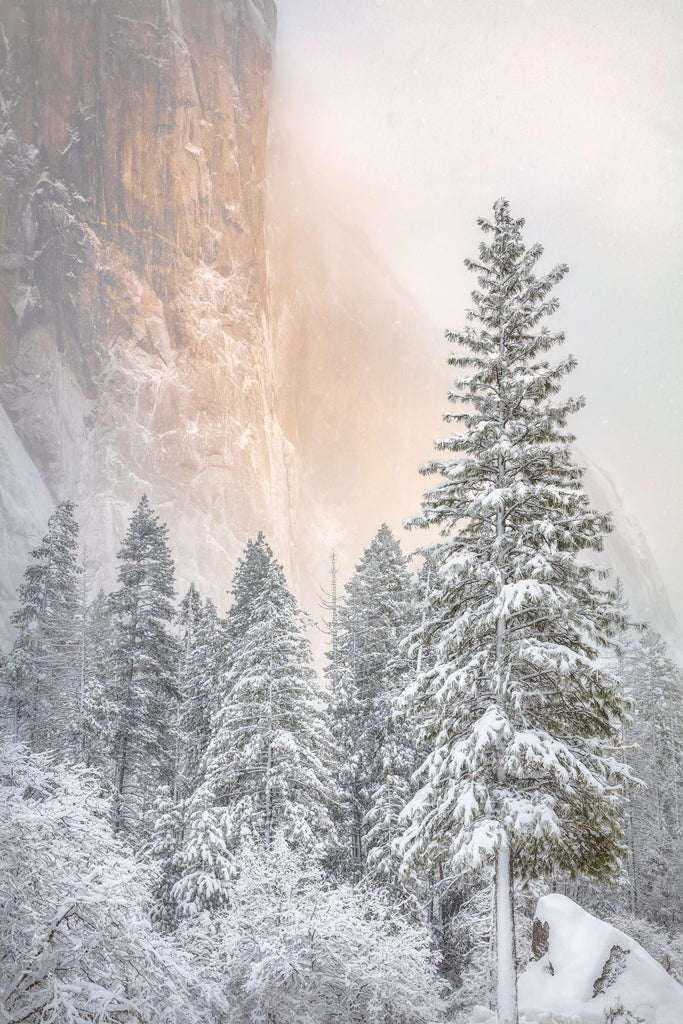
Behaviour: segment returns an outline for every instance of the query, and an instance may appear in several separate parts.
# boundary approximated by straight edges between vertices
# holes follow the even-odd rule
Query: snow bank
[[[537,957],[519,978],[519,1004],[527,1019],[542,1018],[542,1012],[579,1016],[583,1024],[604,1024],[607,1012],[621,1006],[628,1013],[614,1019],[647,1024],[683,1024],[683,988],[636,942],[624,933],[588,913],[568,898],[558,894],[552,894],[539,899],[534,927],[534,951]]]

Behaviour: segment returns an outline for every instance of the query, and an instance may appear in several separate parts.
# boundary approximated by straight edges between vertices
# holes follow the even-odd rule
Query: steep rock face
[[[167,518],[186,578],[208,563],[222,590],[244,536],[258,525],[274,531],[271,491],[284,463],[284,442],[273,425],[271,340],[266,323],[264,223],[267,96],[275,17],[272,0],[114,0],[110,3],[0,0],[0,228],[3,255],[0,296],[0,399],[25,454],[25,465],[34,467],[53,500],[68,496],[83,501],[91,558],[110,563],[129,511],[144,489]],[[6,561],[0,572],[6,586],[15,573]]]
[[[277,161],[268,169],[274,195],[266,218],[266,137],[275,12],[270,0],[113,0],[109,2],[0,0],[0,229],[3,245],[0,297],[0,398],[13,438],[13,478],[35,475],[52,501],[71,496],[79,502],[88,562],[108,569],[99,579],[109,585],[128,514],[144,490],[168,523],[182,587],[194,578],[222,607],[234,564],[248,535],[264,528],[306,603],[314,608],[332,546],[345,551],[348,571],[383,519],[394,516],[394,527],[418,507],[421,486],[416,467],[429,456],[445,386],[435,368],[439,335],[373,255],[366,241]],[[16,587],[21,557],[40,536],[45,500],[32,509],[0,573],[8,594]]]
[[[606,538],[601,560],[604,567],[610,569],[615,578],[619,580],[629,604],[629,615],[635,621],[646,622],[664,637],[676,657],[683,655],[683,637],[656,562],[641,528],[625,507],[609,475],[589,462],[585,477],[585,485],[591,500],[597,508],[610,511],[614,529]]]
[[[3,89],[11,106],[11,121],[19,141],[37,150],[39,167],[67,187],[63,197],[33,194],[33,214],[24,229],[38,243],[58,243],[50,229],[50,198],[81,212],[88,225],[118,249],[167,302],[196,262],[214,263],[219,273],[230,276],[248,264],[250,293],[257,303],[263,294],[263,218],[268,76],[275,16],[272,0],[245,3],[238,0],[118,0],[108,3],[79,0],[23,2],[4,0],[2,10],[4,54]],[[47,251],[34,268],[45,286],[52,270],[60,273]]]

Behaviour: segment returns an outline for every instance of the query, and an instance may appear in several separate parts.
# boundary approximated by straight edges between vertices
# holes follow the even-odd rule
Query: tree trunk
[[[272,742],[269,738],[268,744],[266,776],[265,805],[265,838],[267,850],[271,846],[272,807]]]
[[[498,1024],[518,1024],[517,985],[515,957],[514,912],[512,873],[512,853],[508,845],[501,845],[496,854],[495,887],[495,921],[497,1010]],[[496,702],[503,709],[503,684],[505,661],[504,643],[506,632],[506,620],[500,615],[496,621]],[[496,539],[502,539],[506,532],[506,508],[499,505],[496,516]],[[506,484],[506,466],[504,458],[499,452],[498,456],[497,477],[498,487],[502,489]],[[499,399],[498,416],[499,437],[504,437],[506,425],[504,404]],[[499,355],[502,365],[505,355],[505,325],[500,332]],[[500,562],[503,556],[499,553],[497,560],[500,573],[499,586],[503,586],[506,581],[505,564]],[[498,782],[505,782],[498,767]]]
[[[113,824],[113,831],[115,835],[121,830],[123,819],[123,792],[125,780],[127,756],[127,735],[121,734],[116,745],[116,759],[115,764],[114,787],[117,798],[116,800]]]
[[[518,1024],[517,983],[515,957],[514,914],[512,875],[512,853],[508,846],[500,846],[496,855],[495,892],[496,946],[497,976],[497,1008],[498,1024]]]

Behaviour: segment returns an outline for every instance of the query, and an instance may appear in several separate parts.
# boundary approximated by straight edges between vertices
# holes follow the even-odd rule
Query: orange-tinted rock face
[[[0,295],[0,400],[25,451],[55,500],[70,495],[81,502],[91,561],[111,561],[129,511],[144,489],[169,522],[184,578],[206,575],[201,565],[211,565],[213,593],[225,590],[240,544],[258,526],[274,533],[273,475],[279,473],[278,435],[272,426],[272,361],[266,319],[264,223],[268,89],[275,17],[272,0],[59,0],[0,0],[0,228],[3,255]],[[42,532],[43,509],[26,508],[26,546]]]
[[[264,181],[268,80],[275,15],[271,0],[255,4],[214,0],[114,0],[110,2],[36,0],[31,3],[3,0],[1,16],[8,45],[6,72],[15,106],[11,117],[21,141],[36,146],[51,178],[61,181],[85,199],[85,219],[104,241],[115,244],[167,301],[174,295],[186,261],[214,263],[220,273],[230,274],[239,263],[250,266],[254,291],[262,293],[264,260],[263,243]]]
[[[330,548],[342,549],[345,572],[384,519],[395,525],[416,508],[421,487],[415,466],[428,456],[438,413],[432,354],[424,355],[432,332],[367,246],[304,186],[292,190],[281,182],[270,208],[270,250],[266,259],[266,140],[275,12],[270,0],[0,0],[0,406],[0,442],[11,455],[0,485],[25,512],[23,544],[16,542],[17,516],[0,527],[13,540],[11,565],[0,556],[0,586],[17,586],[26,550],[44,533],[47,503],[69,496],[79,502],[88,562],[106,568],[101,582],[112,583],[116,552],[130,511],[144,491],[168,523],[182,586],[194,580],[223,607],[234,564],[248,536],[263,528],[309,606],[314,607]],[[29,490],[18,485],[22,456],[36,478]]]

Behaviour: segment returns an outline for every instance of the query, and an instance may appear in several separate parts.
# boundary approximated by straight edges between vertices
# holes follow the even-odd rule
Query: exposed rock
[[[608,957],[604,964],[600,975],[593,984],[593,997],[603,994],[619,977],[627,967],[629,950],[614,944],[611,949]]]
[[[533,920],[532,933],[532,960],[539,960],[548,953],[549,945],[549,924],[536,918]]]
[[[210,565],[214,592],[227,586],[234,559],[247,533],[260,526],[273,533],[273,491],[281,490],[286,445],[273,420],[272,344],[266,317],[264,214],[268,90],[275,16],[272,0],[113,0],[109,3],[0,0],[2,63],[0,221],[4,255],[0,296],[0,400],[25,451],[25,462],[34,464],[53,500],[69,496],[81,502],[91,557],[112,565],[127,515],[145,489],[168,522],[187,579]],[[5,563],[0,574],[6,586],[17,582],[16,566]]]

